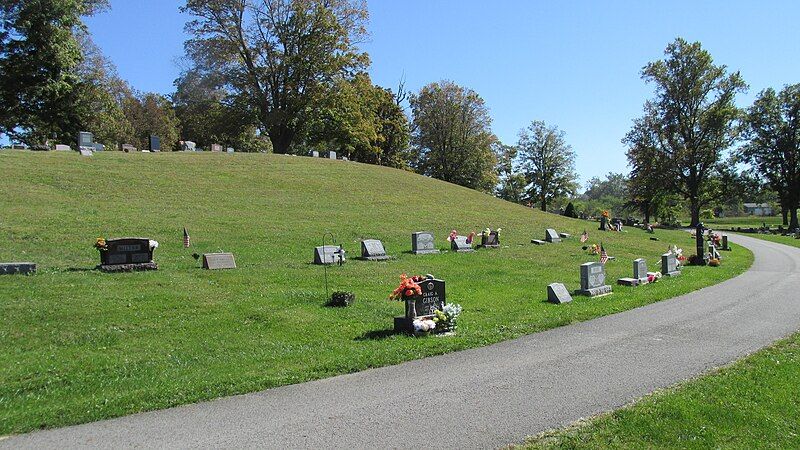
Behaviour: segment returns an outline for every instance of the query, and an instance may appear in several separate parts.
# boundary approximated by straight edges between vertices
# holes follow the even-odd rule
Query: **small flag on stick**
[[[580,241],[581,243],[585,243],[588,241],[589,237],[588,233],[585,229],[583,233],[581,236]]]
[[[609,259],[609,257],[601,242],[600,261],[601,264],[606,264],[606,263]]]
[[[189,248],[190,246],[190,237],[185,227],[184,226],[183,237],[183,242],[184,248]]]

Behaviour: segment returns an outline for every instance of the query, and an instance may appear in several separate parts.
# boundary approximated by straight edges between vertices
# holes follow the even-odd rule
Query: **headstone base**
[[[15,262],[13,263],[0,263],[0,274],[28,274],[35,273],[37,269],[36,263],[24,262]]]
[[[394,333],[414,333],[413,319],[410,319],[404,316],[400,317],[394,317]]]
[[[384,255],[382,256],[375,256],[363,257],[359,258],[359,259],[367,261],[383,261],[390,260],[392,256]]]
[[[663,275],[669,277],[673,277],[681,275],[681,271],[676,271],[672,272],[667,272],[663,273]]]
[[[473,252],[476,250],[472,248],[463,248],[461,249],[453,249],[454,252],[459,253],[466,253]]]
[[[531,241],[532,244],[539,245],[545,245],[547,242],[541,240],[533,239]]]
[[[575,293],[576,295],[580,295],[592,297],[596,297],[608,295],[612,294],[612,287],[608,285],[604,285],[596,288],[592,288],[587,290],[576,290]]]
[[[646,278],[639,279],[624,277],[626,278],[621,278],[617,280],[618,285],[631,286],[637,286],[641,285],[648,284],[648,279]]]
[[[559,234],[560,238],[565,239],[567,239],[571,237],[571,235],[567,233],[562,233],[564,232],[560,233]]]
[[[500,248],[500,245],[482,245],[482,244],[477,247],[482,248],[491,248],[495,249]]]
[[[117,272],[128,272],[137,271],[158,270],[158,265],[153,262],[147,263],[124,264],[110,265],[98,265],[97,268],[101,271],[110,273]]]
[[[412,251],[412,253],[416,255],[434,254],[438,254],[441,252],[438,250],[419,250],[415,251]]]

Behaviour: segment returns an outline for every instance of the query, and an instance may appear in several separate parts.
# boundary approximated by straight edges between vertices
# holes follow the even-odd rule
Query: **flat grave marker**
[[[327,265],[339,263],[344,263],[346,260],[345,252],[340,246],[330,245],[315,247],[314,254],[314,259],[313,263],[319,265]]]
[[[235,269],[236,265],[234,255],[231,253],[208,253],[203,255],[203,261],[202,265],[203,269],[214,270],[231,269]]]
[[[475,250],[473,249],[471,244],[467,242],[467,237],[458,235],[451,242],[451,250],[460,253],[474,252]]]
[[[13,262],[9,263],[0,263],[0,275],[24,274],[25,275],[31,274],[36,272],[37,268],[36,263],[26,262]]]
[[[545,241],[552,243],[560,243],[561,239],[558,233],[553,229],[548,228],[546,231]]]

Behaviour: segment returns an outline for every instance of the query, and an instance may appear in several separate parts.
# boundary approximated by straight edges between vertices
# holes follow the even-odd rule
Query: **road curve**
[[[131,447],[156,448],[222,447],[315,448],[492,448],[522,441],[527,436],[621,406],[643,395],[740,358],[798,330],[800,322],[800,249],[742,236],[731,236],[731,240],[750,248],[756,257],[753,267],[743,275],[711,287],[651,305],[489,346],[297,385],[71,427],[31,433],[0,440],[0,448]]]

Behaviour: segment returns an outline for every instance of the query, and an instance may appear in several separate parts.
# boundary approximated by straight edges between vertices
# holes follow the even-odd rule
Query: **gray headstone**
[[[435,247],[434,235],[429,232],[416,232],[412,234],[412,254],[435,254],[440,252]]]
[[[182,150],[187,151],[196,151],[196,143],[192,141],[183,141],[182,146]]]
[[[333,151],[330,151],[328,156],[330,157],[328,158],[333,160],[337,159],[337,153]]]
[[[72,150],[70,146],[69,145],[57,144],[55,146],[55,150],[58,151],[70,151]]]
[[[677,264],[677,258],[675,254],[670,252],[662,255],[661,257],[662,269],[662,275],[667,276],[675,276],[680,275],[680,271]]]
[[[638,258],[633,261],[633,278],[640,280],[647,280],[648,274],[647,276],[648,270],[646,260],[642,258]]]
[[[121,147],[122,151],[127,152],[136,152],[137,150],[138,149],[134,146],[129,144],[123,144]]]
[[[563,239],[567,239],[571,237],[571,234],[562,232],[560,234],[559,232],[559,237]]]
[[[471,244],[467,242],[467,236],[456,236],[451,242],[451,250],[462,253],[465,252],[473,252],[474,250]]]
[[[325,246],[320,246],[315,248],[314,255],[314,264],[320,265],[327,264],[345,263],[346,259],[344,250],[340,246],[328,245]]]
[[[553,229],[547,229],[546,232],[545,240],[548,242],[553,243],[560,243],[561,239],[558,233]]]
[[[81,147],[80,149],[80,153],[82,156],[86,156],[90,157],[94,155],[93,154],[92,150],[85,147]]]
[[[230,147],[229,146],[226,150],[227,153],[229,154],[233,154],[235,152],[234,148]]]
[[[532,242],[530,243],[537,245],[545,245],[547,242],[540,240],[536,239],[534,239],[530,241]]]
[[[211,270],[230,269],[236,269],[236,263],[233,254],[229,253],[210,253],[208,254],[203,254],[203,268]]]
[[[387,255],[383,244],[380,240],[372,239],[366,239],[361,242],[361,255],[362,259],[374,261],[385,260],[391,259]]]
[[[27,262],[14,262],[10,263],[0,263],[0,275],[13,274],[30,274],[35,273],[37,269],[37,265],[35,263]]]
[[[94,147],[94,138],[92,133],[88,132],[78,132],[78,147]]]
[[[581,287],[576,293],[581,295],[585,295],[593,297],[612,293],[612,287],[606,284],[606,277],[605,266],[598,262],[589,262],[581,265],[580,270]]]
[[[318,158],[319,156],[319,152],[317,151],[312,151],[311,154],[312,157]]]
[[[211,144],[211,152],[222,152],[223,147],[219,144]]]
[[[564,284],[558,283],[555,283],[548,285],[547,290],[548,296],[548,300],[550,303],[561,304],[571,302],[572,298]]]

